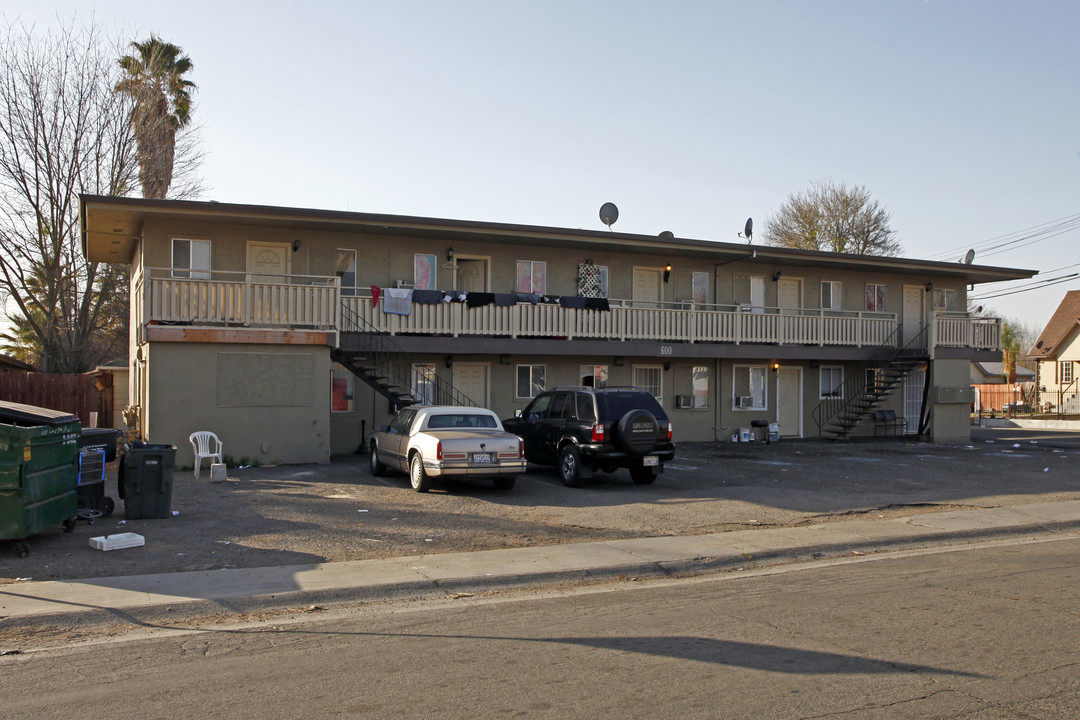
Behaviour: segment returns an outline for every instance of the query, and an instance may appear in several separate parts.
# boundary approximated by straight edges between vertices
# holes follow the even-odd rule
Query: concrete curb
[[[338,605],[348,605],[409,599],[442,599],[456,595],[573,584],[586,584],[618,579],[691,576],[746,567],[757,567],[832,558],[845,555],[983,541],[1019,535],[1046,536],[1080,531],[1080,501],[911,516],[892,520],[864,520],[791,528],[766,528],[698,536],[675,536],[297,566],[239,569],[93,579],[64,582],[27,582],[0,587],[0,628],[65,624],[74,625],[121,623],[148,625],[190,617]]]

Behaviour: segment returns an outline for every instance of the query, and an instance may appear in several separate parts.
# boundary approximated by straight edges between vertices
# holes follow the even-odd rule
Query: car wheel
[[[385,475],[387,471],[386,467],[379,459],[377,445],[373,441],[370,445],[369,457],[370,473],[373,476],[380,477]]]
[[[558,465],[560,476],[565,486],[572,487],[580,487],[581,483],[581,460],[579,450],[572,444],[567,444],[560,449],[558,460]]]
[[[431,481],[424,468],[422,458],[419,453],[415,453],[410,460],[410,482],[413,489],[417,492],[426,493],[430,488]]]
[[[632,455],[644,455],[651,451],[656,445],[659,428],[659,423],[654,415],[646,410],[638,410],[628,411],[618,422],[616,444],[625,452]]]
[[[493,483],[495,490],[506,491],[511,490],[514,486],[516,482],[516,476],[509,476],[507,477],[498,477],[494,478]]]
[[[652,484],[655,480],[657,476],[650,467],[639,466],[629,468],[630,476],[635,484],[643,485]]]

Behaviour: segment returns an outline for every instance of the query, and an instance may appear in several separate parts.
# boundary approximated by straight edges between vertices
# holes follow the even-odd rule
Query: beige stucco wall
[[[948,442],[970,440],[971,405],[969,401],[952,403],[931,402],[930,434],[933,440]],[[935,388],[966,387],[970,388],[970,361],[966,359],[936,359],[931,362],[932,381]]]
[[[191,467],[193,456],[188,436],[196,430],[212,430],[224,443],[225,454],[235,463],[243,461],[260,464],[328,462],[331,453],[329,394],[330,360],[328,347],[164,342],[145,345],[149,367],[146,430],[148,442],[176,444],[178,467]],[[250,363],[250,367],[269,368],[269,372],[244,372],[246,388],[236,388],[237,383],[218,375],[236,370],[229,363]],[[300,377],[289,380],[273,370],[301,368]]]

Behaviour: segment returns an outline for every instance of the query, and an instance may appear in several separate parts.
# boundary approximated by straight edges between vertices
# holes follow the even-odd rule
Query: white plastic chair
[[[198,479],[202,460],[209,458],[213,462],[223,463],[222,451],[223,445],[215,433],[208,431],[198,431],[191,434],[189,438],[193,448],[194,458],[194,478]]]

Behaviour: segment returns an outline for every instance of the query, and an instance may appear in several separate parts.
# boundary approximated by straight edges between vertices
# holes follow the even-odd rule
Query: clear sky
[[[1049,279],[1080,271],[1080,2],[986,0],[642,1],[446,0],[187,2],[5,0],[2,13],[46,28],[63,19],[95,17],[114,38],[142,40],[152,32],[181,47],[194,60],[195,106],[205,152],[206,200],[599,229],[598,209],[609,200],[619,207],[618,231],[653,234],[666,230],[687,238],[735,241],[748,216],[760,227],[790,194],[821,180],[865,186],[888,210],[908,257],[954,261],[975,247],[977,264],[1038,269]],[[1002,315],[1042,329],[1067,289],[1080,289],[1080,276],[1063,283],[978,302]],[[983,297],[1027,286],[1030,281],[976,287]]]

